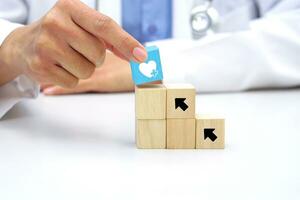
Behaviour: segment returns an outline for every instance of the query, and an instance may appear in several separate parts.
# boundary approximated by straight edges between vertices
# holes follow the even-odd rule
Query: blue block
[[[130,61],[131,69],[132,73],[132,77],[135,84],[138,85],[145,83],[156,81],[163,80],[163,74],[161,64],[159,51],[158,47],[154,46],[149,46],[151,47],[146,47],[147,53],[148,51],[148,56],[147,60],[143,63],[137,63],[133,61]]]

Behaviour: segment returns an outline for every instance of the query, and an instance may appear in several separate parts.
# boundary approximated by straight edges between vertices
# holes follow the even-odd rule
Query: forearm
[[[197,90],[202,92],[231,91],[238,91],[258,88],[291,87],[300,85],[300,60],[297,54],[300,50],[300,31],[298,23],[300,19],[299,11],[294,11],[284,14],[270,17],[253,22],[250,29],[242,32],[230,33],[219,38],[219,34],[214,35],[215,39],[207,42],[203,41],[196,42],[192,42],[188,45],[180,45],[174,53],[170,55],[169,51],[176,48],[176,40],[167,44],[159,44],[164,63],[166,81],[170,81],[191,82],[196,86]]]

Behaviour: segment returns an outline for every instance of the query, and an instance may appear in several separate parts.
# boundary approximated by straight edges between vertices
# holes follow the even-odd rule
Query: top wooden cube
[[[165,86],[167,89],[167,118],[175,118],[186,119],[195,118],[195,96],[196,92],[194,86],[190,84],[166,84]]]
[[[136,109],[136,118],[139,119],[165,119],[166,117],[166,94],[167,94],[165,86],[161,84],[147,84],[145,85],[141,85],[136,87],[135,91]]]

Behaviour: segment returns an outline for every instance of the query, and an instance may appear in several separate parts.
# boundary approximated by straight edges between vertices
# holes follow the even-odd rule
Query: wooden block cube
[[[196,148],[207,149],[221,149],[225,147],[225,119],[221,117],[212,116],[204,115],[197,115],[196,118]]]
[[[136,142],[137,148],[146,149],[165,149],[166,147],[166,120],[141,120],[137,119],[136,122]]]
[[[167,119],[167,148],[170,149],[194,149],[195,147],[195,119]]]
[[[139,119],[165,119],[166,117],[166,88],[161,84],[146,84],[148,85],[143,85],[137,86],[135,90],[136,108],[136,118]]]
[[[174,118],[183,119],[188,119],[195,118],[195,94],[196,94],[194,86],[190,84],[169,84],[165,85],[167,89],[167,118],[170,119],[176,119]]]

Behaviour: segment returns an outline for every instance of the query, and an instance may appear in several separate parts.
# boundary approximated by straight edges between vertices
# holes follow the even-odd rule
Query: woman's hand
[[[42,86],[42,92],[47,95],[57,95],[78,93],[95,92],[125,92],[134,90],[134,84],[131,77],[131,72],[130,67],[128,62],[108,52],[106,56],[106,60],[101,68],[96,68],[95,73],[88,79],[84,80],[80,80],[77,86],[69,89],[57,86],[53,86],[45,85]]]
[[[128,60],[135,60],[142,63],[146,58],[147,54],[144,48],[140,43],[127,33],[115,22],[110,18],[90,8],[79,0],[58,0],[55,6],[43,17],[38,21],[32,24],[16,29],[5,40],[1,46],[0,51],[0,85],[4,84],[19,75],[24,74],[39,82],[57,85],[64,87],[71,88],[75,87],[81,79],[86,79],[92,76],[96,66],[102,65],[105,59],[106,51],[108,49],[121,58]],[[104,77],[112,75],[100,69],[97,71]],[[115,72],[115,75],[119,73],[124,72]]]

